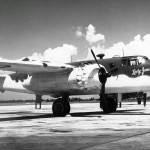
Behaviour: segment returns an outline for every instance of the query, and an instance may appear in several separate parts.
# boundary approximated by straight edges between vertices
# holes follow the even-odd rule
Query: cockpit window
[[[137,66],[141,64],[144,64],[145,63],[147,59],[146,58],[141,56],[136,56],[138,57],[131,57],[122,59],[122,66]]]
[[[137,57],[137,58],[139,62],[139,64],[144,64],[146,61],[146,59],[142,57]]]
[[[129,61],[129,65],[131,66],[135,66],[139,65],[139,63],[138,59],[134,58],[130,58]]]
[[[146,60],[144,57],[140,56],[132,58],[129,59],[130,64],[129,65],[134,66],[137,65],[135,66],[142,64],[143,64],[147,61]]]

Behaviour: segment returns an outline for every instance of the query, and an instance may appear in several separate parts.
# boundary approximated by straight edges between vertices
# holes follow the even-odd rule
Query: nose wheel
[[[70,113],[70,105],[68,101],[69,100],[65,100],[61,98],[60,98],[56,100],[55,100],[53,104],[52,109],[54,116],[61,117],[63,117]]]

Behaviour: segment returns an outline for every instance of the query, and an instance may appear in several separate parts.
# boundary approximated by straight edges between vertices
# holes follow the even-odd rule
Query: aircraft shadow
[[[117,110],[116,112],[112,113],[106,114],[101,111],[91,112],[84,112],[70,113],[71,117],[102,117],[97,115],[101,115],[150,115],[150,114],[140,113],[141,112],[136,112],[134,111],[138,111],[142,109],[131,109],[129,110]],[[90,115],[92,116],[89,116]]]
[[[24,112],[26,111],[20,111],[18,112],[8,112],[0,113],[0,116],[4,114],[9,114],[7,115],[12,114],[31,114],[33,112],[29,111]]]
[[[103,115],[104,113],[100,111],[97,111],[93,112],[80,112],[70,113],[71,117],[95,117],[95,116],[99,115]],[[90,115],[91,116],[89,116],[89,115]],[[101,116],[99,116],[99,117],[100,117]]]
[[[118,110],[118,111],[113,113],[105,114],[101,111],[89,112],[78,112],[70,113],[70,116],[73,117],[103,117],[100,115],[150,115],[148,112],[148,114],[146,113],[147,114],[140,112],[136,112],[134,111],[138,111],[142,109],[131,109],[129,110]],[[29,114],[26,116],[20,116],[14,117],[0,118],[0,122],[6,121],[21,120],[39,119],[44,118],[51,118],[55,117],[56,118],[52,113],[48,114],[38,114],[40,115],[36,114],[32,115],[31,112],[9,112],[5,113],[0,113],[0,115],[5,114]]]
[[[142,111],[145,109],[131,109],[129,110],[117,110],[116,112],[108,114],[111,115],[150,115],[150,113],[138,112],[135,111]]]
[[[34,116],[36,115],[21,116],[13,117],[4,118],[0,118],[0,122],[5,121],[18,120],[23,120],[34,119],[47,118],[51,118],[55,116],[52,114],[43,114],[41,115],[42,114],[38,115]]]

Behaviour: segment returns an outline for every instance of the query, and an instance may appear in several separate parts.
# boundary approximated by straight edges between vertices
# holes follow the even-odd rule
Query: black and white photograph
[[[0,150],[150,150],[150,42],[150,0],[0,0]]]

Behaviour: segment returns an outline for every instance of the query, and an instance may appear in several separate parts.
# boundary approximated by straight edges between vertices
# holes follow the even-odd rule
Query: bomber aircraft
[[[70,109],[69,96],[78,95],[89,95],[100,94],[100,106],[105,114],[106,113],[115,112],[117,109],[118,101],[120,101],[123,93],[130,93],[137,92],[145,94],[146,92],[150,91],[150,60],[145,56],[138,55],[136,56],[116,57],[104,59],[103,60],[104,54],[100,54],[96,57],[92,49],[91,52],[95,60],[89,60],[67,63],[63,64],[46,61],[42,61],[42,62],[30,60],[26,58],[20,61],[0,61],[0,70],[11,71],[12,73],[5,75],[0,76],[0,92],[8,91],[12,91],[26,93],[35,94],[36,100],[41,99],[42,95],[49,95],[57,99],[53,102],[52,109],[54,116],[65,116],[70,113]]]

